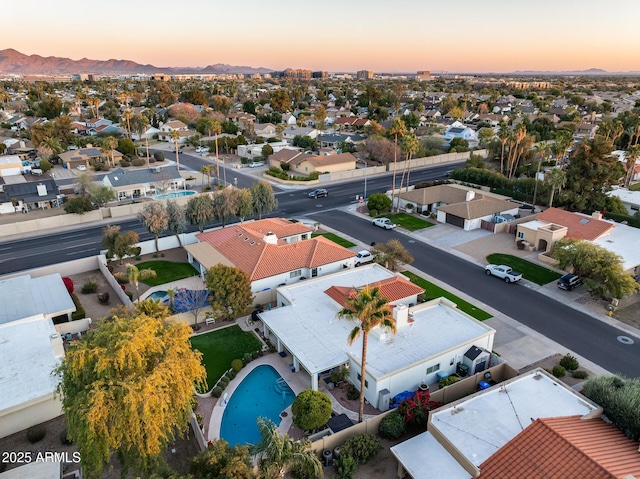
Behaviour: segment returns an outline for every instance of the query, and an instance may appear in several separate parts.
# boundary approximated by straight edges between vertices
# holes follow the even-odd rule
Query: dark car
[[[312,191],[307,195],[312,198],[327,197],[329,192],[325,189],[320,188],[322,189],[316,189]]]
[[[560,278],[557,282],[557,286],[562,289],[570,291],[576,287],[582,285],[582,280],[579,275],[573,274],[567,274]]]

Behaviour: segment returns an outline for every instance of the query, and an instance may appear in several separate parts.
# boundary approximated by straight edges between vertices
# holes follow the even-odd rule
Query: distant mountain
[[[562,71],[515,71],[511,74],[518,75],[557,75],[580,76],[618,76],[631,75],[635,76],[640,73],[636,71],[620,72],[611,72],[597,68],[591,68],[586,70]]]
[[[236,66],[224,64],[215,64],[200,68],[157,67],[149,64],[144,65],[128,60],[120,60],[112,59],[104,61],[87,59],[75,60],[59,57],[43,57],[39,55],[25,55],[13,49],[0,50],[0,72],[19,75],[32,74],[77,74],[82,73],[105,74],[128,74],[176,73],[205,74],[226,73],[230,74],[237,73],[245,74],[268,73],[273,70],[265,68],[255,68],[247,66]]]

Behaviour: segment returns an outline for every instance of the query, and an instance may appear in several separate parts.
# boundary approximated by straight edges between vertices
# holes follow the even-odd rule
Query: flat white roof
[[[55,358],[52,343],[52,335],[58,335],[51,319],[40,315],[35,318],[0,325],[0,414],[7,409],[15,407],[32,400],[43,397],[53,392],[58,382],[51,374],[62,358]]]
[[[355,323],[345,319],[340,321],[335,315],[342,307],[323,292],[333,286],[357,287],[394,277],[395,274],[376,264],[356,268],[278,288],[279,293],[289,301],[290,305],[261,313],[261,317],[270,330],[282,341],[287,349],[299,359],[305,369],[311,373],[320,372],[345,363],[349,355],[360,361],[362,346],[361,337],[349,346],[347,339]],[[378,340],[375,334],[370,334],[368,344],[367,372],[374,377],[379,378],[415,363],[494,331],[493,329],[469,317],[457,310],[441,304],[436,304],[428,307],[422,305],[412,308],[414,322],[398,328],[396,335],[387,332],[385,340]]]
[[[446,479],[469,479],[470,475],[429,432],[425,432],[406,441],[400,443],[390,449],[393,454],[402,464],[405,470],[415,479],[433,477],[434,473],[439,477]],[[429,456],[426,455],[426,451],[429,451]]]
[[[593,243],[602,247],[613,253],[617,254],[622,258],[623,268],[626,271],[640,265],[640,248],[637,247],[640,243],[640,230],[631,226],[615,223],[615,227],[607,234],[596,239]]]
[[[625,188],[614,188],[607,194],[610,196],[615,196],[621,199],[625,203],[633,204],[636,205],[640,205],[640,191],[632,191]]]
[[[536,369],[506,382],[440,408],[431,414],[429,430],[435,428],[472,463],[477,467],[538,418],[578,415],[582,416],[599,411],[599,406],[567,387],[540,369]],[[418,453],[433,460],[433,455],[438,454],[438,450],[428,450],[423,449]]]
[[[40,314],[51,317],[75,311],[76,308],[62,280],[61,274],[55,273],[50,275],[33,278],[29,275],[21,276],[0,281],[0,325],[5,323]]]
[[[61,479],[62,466],[60,461],[39,461],[37,462],[32,462],[9,470],[0,474],[0,479],[22,479],[26,478],[33,479]],[[32,452],[32,458],[38,453]]]
[[[538,220],[531,220],[531,221],[520,223],[520,225],[527,228],[531,230],[537,231],[540,228],[550,224],[549,222]]]

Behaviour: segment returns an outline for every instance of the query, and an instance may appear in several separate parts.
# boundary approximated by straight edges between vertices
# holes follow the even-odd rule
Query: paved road
[[[459,257],[415,240],[401,232],[384,230],[374,226],[367,220],[337,211],[328,211],[310,215],[314,219],[332,228],[341,231],[367,244],[385,242],[392,238],[399,239],[415,258],[412,266],[456,288],[496,309],[610,371],[617,372],[630,377],[640,377],[640,340],[627,346],[616,339],[625,333],[586,314],[564,305],[521,284],[507,284],[496,278],[486,276],[482,268]]]

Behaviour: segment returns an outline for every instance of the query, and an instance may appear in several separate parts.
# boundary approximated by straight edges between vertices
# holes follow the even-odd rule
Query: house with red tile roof
[[[199,272],[203,279],[208,269],[219,263],[230,265],[239,268],[249,276],[257,304],[269,303],[275,300],[275,288],[280,285],[284,285],[354,267],[356,253],[320,236],[312,238],[313,229],[301,223],[296,223],[280,218],[269,218],[250,222],[236,224],[195,235],[199,242],[185,246],[189,261]]]
[[[538,418],[479,466],[481,479],[496,479],[510,477],[533,479],[563,479],[567,478],[594,479],[609,479],[640,478],[640,453],[638,443],[626,437],[620,430],[599,418],[585,420],[578,416]]]
[[[362,337],[349,344],[347,339],[355,323],[345,319],[338,319],[337,312],[347,305],[346,301],[364,287],[379,288],[381,295],[388,299],[396,331],[395,335],[379,327],[373,328],[368,336],[365,376],[365,399],[383,412],[388,409],[390,399],[404,390],[416,390],[420,384],[436,383],[439,374],[454,374],[459,362],[463,362],[465,354],[472,350],[478,352],[480,357],[491,357],[495,330],[458,310],[455,304],[443,298],[420,303],[418,296],[425,291],[400,274],[391,272],[376,263],[352,269],[347,269],[277,288],[277,308],[259,313],[265,335],[274,337],[278,352],[291,356],[297,375],[309,381],[312,388],[317,391],[319,373],[349,364],[350,382],[358,387],[361,383],[358,377],[361,367]]]

